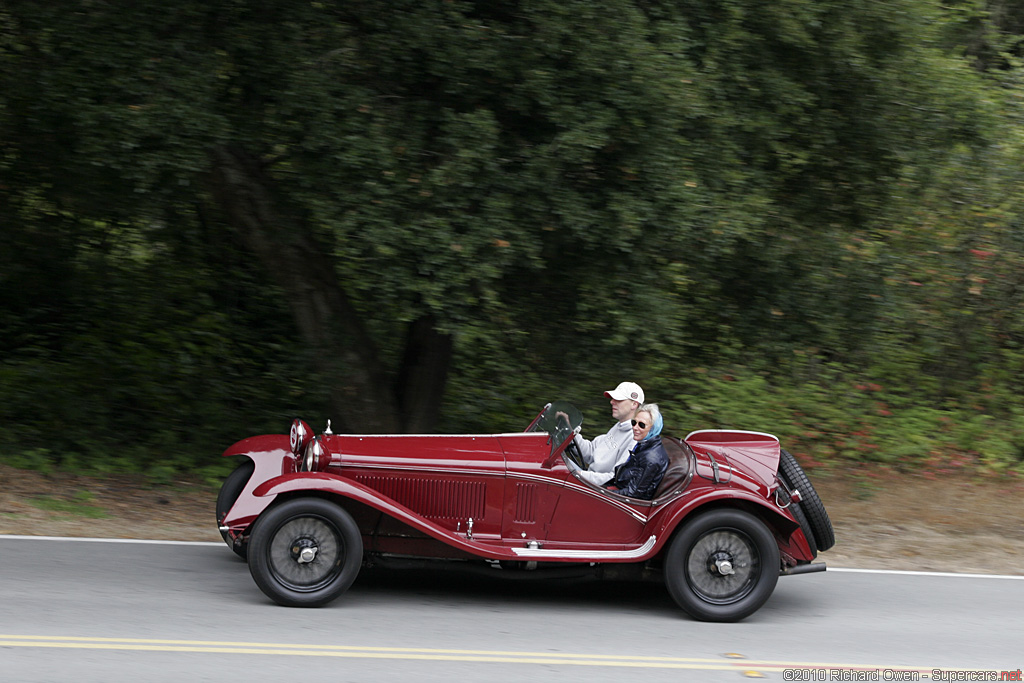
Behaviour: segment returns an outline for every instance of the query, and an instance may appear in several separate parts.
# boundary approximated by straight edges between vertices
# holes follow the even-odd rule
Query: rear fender
[[[774,499],[767,500],[757,494],[739,489],[712,489],[690,500],[689,504],[676,510],[669,515],[661,519],[658,527],[651,531],[663,542],[658,545],[665,547],[672,536],[693,517],[713,508],[722,507],[739,507],[757,516],[767,525],[776,538],[785,564],[789,565],[799,561],[810,561],[814,559],[814,555],[798,523],[774,503]]]

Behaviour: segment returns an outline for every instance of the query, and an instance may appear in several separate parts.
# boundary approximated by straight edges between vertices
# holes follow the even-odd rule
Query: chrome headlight
[[[320,437],[316,437],[309,441],[305,449],[299,471],[310,472],[322,471],[329,465],[331,458],[330,452],[323,443]]]
[[[295,419],[291,425],[290,434],[290,446],[293,454],[297,456],[302,453],[309,443],[312,437],[312,431],[306,423],[299,419]]]

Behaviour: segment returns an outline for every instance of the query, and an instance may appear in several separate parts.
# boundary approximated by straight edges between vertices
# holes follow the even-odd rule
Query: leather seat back
[[[669,459],[668,467],[654,495],[654,500],[682,489],[688,482],[691,471],[693,454],[689,446],[680,439],[674,437],[662,436],[662,444]]]

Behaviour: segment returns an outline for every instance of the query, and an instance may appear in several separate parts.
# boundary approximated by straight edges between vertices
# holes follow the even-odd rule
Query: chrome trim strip
[[[592,560],[605,559],[633,559],[641,557],[652,549],[656,542],[656,536],[652,535],[643,545],[633,550],[615,551],[560,550],[556,549],[548,550],[541,548],[536,549],[530,548],[511,548],[517,556],[541,559],[552,559],[559,558]]]
[[[542,483],[560,487],[564,484],[564,480],[554,477],[513,470],[505,470],[506,477],[509,479],[519,479],[536,483]]]
[[[769,433],[755,431],[734,429],[705,429],[701,430],[695,430],[688,434],[682,441],[686,441],[695,435],[703,433],[732,433],[749,434],[769,437],[778,442],[780,441],[777,436]]]
[[[366,439],[364,438],[386,439],[431,438],[429,439],[446,438],[466,438],[470,439],[485,438],[501,438],[525,436],[529,436],[535,438],[539,436],[548,436],[547,432],[509,432],[505,433],[475,434],[397,434],[387,433],[379,434],[367,433],[363,434],[347,433],[333,433],[332,436],[343,438],[347,438]]]
[[[456,465],[445,467],[435,466],[431,467],[417,466],[413,464],[371,464],[347,461],[343,458],[340,464],[341,476],[351,478],[346,474],[346,470],[350,471],[354,469],[369,470],[392,471],[396,472],[405,471],[412,475],[423,473],[444,474],[458,476],[474,475],[501,478],[505,478],[506,472],[505,468],[490,470],[462,469]],[[336,472],[327,472],[332,475]]]

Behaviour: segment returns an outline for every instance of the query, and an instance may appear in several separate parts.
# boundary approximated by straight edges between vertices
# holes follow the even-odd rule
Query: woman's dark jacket
[[[616,469],[614,477],[604,486],[617,488],[616,493],[630,497],[648,500],[652,499],[668,467],[668,456],[662,444],[661,436],[638,442],[626,461]]]

